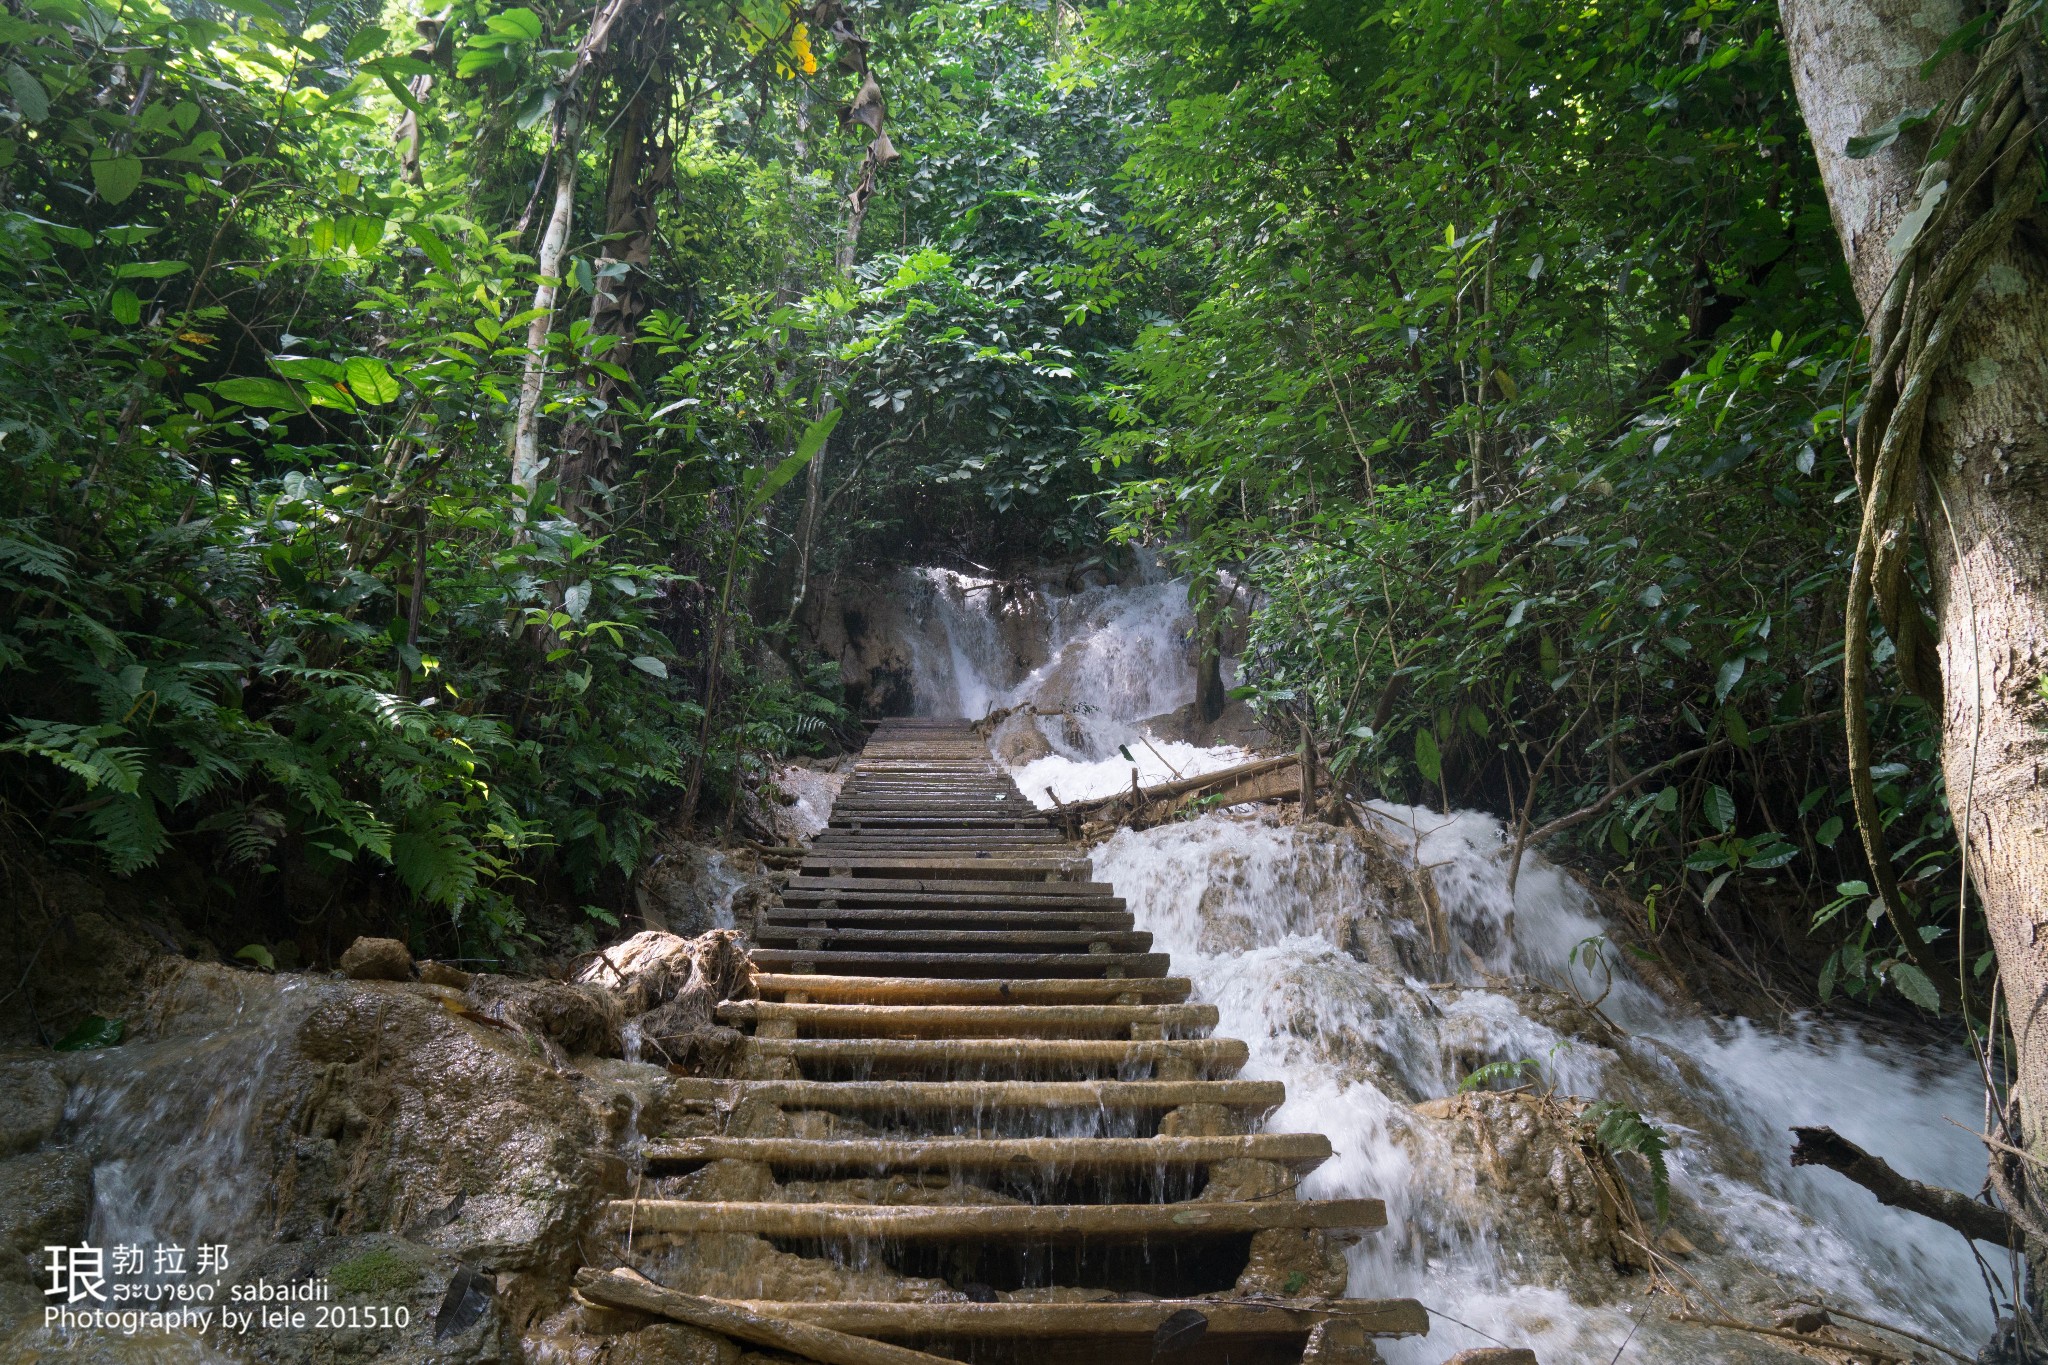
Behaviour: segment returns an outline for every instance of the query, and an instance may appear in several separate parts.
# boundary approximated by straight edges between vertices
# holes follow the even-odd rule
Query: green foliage
[[[1488,1088],[1498,1082],[1518,1082],[1528,1075],[1542,1076],[1542,1064],[1534,1059],[1499,1060],[1481,1065],[1459,1082],[1460,1094]]]
[[[1666,1153],[1669,1148],[1669,1136],[1664,1130],[1644,1119],[1639,1112],[1612,1101],[1596,1101],[1584,1110],[1581,1120],[1591,1128],[1594,1141],[1611,1156],[1626,1152],[1641,1157],[1649,1171],[1653,1203],[1659,1218],[1668,1218],[1670,1185]]]
[[[55,1051],[66,1052],[92,1050],[120,1045],[125,1035],[125,1025],[123,1020],[105,1018],[96,1014],[86,1016],[53,1045]]]
[[[1255,22],[1205,0],[1142,0],[1105,11],[1093,27],[1108,73],[1146,89],[1159,115],[1128,130],[1127,210],[1110,225],[1071,221],[1098,268],[1072,277],[1080,310],[1153,300],[1133,341],[1094,396],[1090,447],[1105,477],[1117,536],[1166,543],[1206,604],[1249,603],[1251,685],[1307,711],[1338,772],[1392,798],[1494,809],[1526,832],[1568,816],[1578,858],[1603,860],[1627,886],[1661,893],[1663,930],[1785,893],[1822,900],[1833,881],[1861,873],[1838,729],[1842,593],[1854,537],[1852,477],[1844,451],[1865,366],[1859,323],[1790,84],[1775,6],[1625,6],[1570,12],[1539,4],[1362,6],[1319,0],[1262,8]],[[1889,698],[1872,708],[1924,934],[1951,923],[1953,839],[1941,806],[1932,717]]]
[[[189,858],[234,893],[281,911],[320,886],[371,891],[383,911],[463,942],[516,948],[533,895],[617,900],[675,795],[705,716],[701,643],[715,628],[742,638],[707,767],[714,801],[730,799],[775,755],[824,744],[839,720],[835,678],[747,620],[710,622],[696,569],[735,543],[758,565],[766,529],[728,515],[742,485],[760,512],[795,471],[762,473],[760,442],[799,425],[820,373],[814,359],[763,385],[764,330],[673,322],[656,336],[593,330],[591,297],[632,270],[586,234],[542,353],[546,428],[558,469],[578,449],[603,449],[605,477],[549,484],[536,504],[506,486],[505,440],[525,365],[533,264],[517,222],[550,139],[553,93],[574,42],[533,9],[452,10],[442,41],[396,56],[389,32],[342,10],[139,11],[90,0],[51,0],[0,22],[0,60],[12,113],[0,136],[0,572],[0,800],[52,845],[126,875]],[[664,279],[641,267],[643,298],[747,314],[788,261],[826,257],[822,225],[774,253],[728,249],[715,272]],[[735,106],[721,105],[689,142],[690,183],[658,208],[683,240],[710,236],[688,197],[710,183],[782,183],[829,204],[831,191],[720,145]],[[747,25],[781,17],[690,12],[663,38],[700,80],[775,64],[793,37],[763,45]],[[734,413],[731,424],[656,417],[663,348],[689,356],[686,399]],[[612,71],[590,87],[600,106],[623,98],[640,74]],[[422,128],[416,165],[390,129],[409,110]],[[600,191],[613,146],[597,141],[584,172]],[[794,670],[762,662],[777,647],[795,656]]]

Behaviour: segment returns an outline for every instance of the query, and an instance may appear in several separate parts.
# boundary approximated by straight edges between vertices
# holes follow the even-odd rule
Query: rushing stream
[[[1973,1191],[1984,1179],[1982,1148],[1961,1128],[1981,1116],[1981,1096],[1964,1054],[1920,1055],[1824,1019],[1796,1019],[1783,1031],[1683,1012],[1644,986],[1610,949],[1589,969],[1574,951],[1606,930],[1594,900],[1557,868],[1529,854],[1510,895],[1500,822],[1485,814],[1375,805],[1378,840],[1282,823],[1273,812],[1218,813],[1108,840],[1094,862],[1223,1020],[1218,1031],[1250,1042],[1249,1077],[1284,1079],[1290,1098],[1268,1127],[1329,1134],[1339,1155],[1305,1182],[1305,1195],[1384,1198],[1390,1225],[1352,1250],[1353,1295],[1418,1297],[1438,1315],[1429,1339],[1385,1348],[1395,1365],[1439,1361],[1453,1349],[1500,1341],[1534,1347],[1546,1365],[1623,1360],[1785,1359],[1764,1341],[1668,1321],[1678,1302],[1558,1234],[1540,1196],[1509,1215],[1480,1186],[1543,1187],[1545,1172],[1512,1174],[1513,1154],[1477,1150],[1446,1102],[1479,1064],[1528,1060],[1541,1089],[1626,1103],[1669,1131],[1673,1218],[1662,1236],[1662,1282],[1685,1293],[1695,1314],[1769,1324],[1775,1305],[1809,1295],[1972,1353],[1993,1321],[1983,1273],[1964,1240],[1925,1220],[1889,1210],[1839,1176],[1790,1167],[1791,1124],[1828,1124],[1920,1180]],[[912,574],[917,638],[909,642],[920,711],[973,717],[1019,707],[995,732],[1024,790],[1041,803],[1128,788],[1134,759],[1146,783],[1240,761],[1243,751],[1144,738],[1143,720],[1175,711],[1195,695],[1184,587],[1155,575],[1133,586],[998,594],[994,585],[939,569]],[[1418,925],[1391,881],[1431,876],[1442,925]],[[1005,613],[1027,617],[1045,637],[1024,670]],[[1590,999],[1615,1027],[1582,1028]],[[1979,1247],[1993,1272],[2008,1274],[2004,1251]]]

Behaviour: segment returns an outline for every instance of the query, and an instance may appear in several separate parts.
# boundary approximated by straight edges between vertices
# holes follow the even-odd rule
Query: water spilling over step
[[[649,1179],[604,1215],[649,1281],[585,1273],[584,1295],[616,1306],[685,1305],[684,1295],[707,1295],[763,1342],[793,1331],[843,1365],[885,1361],[880,1341],[975,1364],[1089,1359],[1134,1365],[1370,1365],[1376,1338],[1426,1334],[1429,1317],[1413,1299],[1350,1299],[1343,1246],[1387,1221],[1379,1199],[1302,1200],[1296,1184],[1332,1154],[1323,1135],[1258,1133],[1259,1120],[1286,1099],[1280,1082],[1234,1079],[1248,1053],[1242,1040],[1212,1037],[1216,1008],[1196,1003],[1108,884],[1090,881],[1090,864],[1023,796],[964,721],[898,720],[880,724],[788,889],[761,921],[756,1000],[725,1002],[718,1022],[748,1032],[736,1076],[678,1081],[671,1129],[645,1149]]]

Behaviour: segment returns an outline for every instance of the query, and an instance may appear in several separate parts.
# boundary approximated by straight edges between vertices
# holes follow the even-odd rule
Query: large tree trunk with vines
[[[1987,918],[2019,1054],[2016,1119],[2025,1147],[2048,1152],[2048,799],[2041,784],[2048,739],[2039,688],[2048,669],[2048,228],[2039,209],[2040,38],[2031,20],[2002,43],[1949,57],[1924,80],[1920,64],[1976,10],[1953,0],[1781,0],[1793,75],[1859,301],[1872,324],[1876,375],[1857,453],[1866,509],[1864,553],[1874,597],[1899,647],[1906,680],[1940,707],[1947,797],[1960,829],[1967,818],[1968,873]],[[1931,667],[1915,685],[1911,638],[1923,617],[1900,570],[1906,533],[1916,534],[1931,566]],[[1967,87],[1982,109],[2003,90],[2004,124],[1983,113],[1952,151],[1930,146],[1930,133]],[[1848,144],[1911,109],[1933,109],[1935,119],[1868,156],[1851,157]],[[2003,1164],[2002,1192],[2040,1246],[2041,1206],[2022,1189],[2018,1163]],[[1932,150],[1944,156],[1926,182],[1953,181],[1942,211],[1916,239],[1912,218],[1927,202],[1921,176]],[[1869,513],[1887,475],[1898,477],[1897,521]],[[1915,942],[1929,973],[1954,972],[1945,938],[1939,963]],[[1922,363],[1886,368],[1892,355],[1921,356]],[[1896,449],[1880,449],[1887,423],[1896,430]],[[1894,288],[1895,277],[1920,281],[1914,293]]]

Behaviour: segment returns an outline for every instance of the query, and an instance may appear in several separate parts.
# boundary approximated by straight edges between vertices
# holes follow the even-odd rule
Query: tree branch
[[[1901,1175],[1880,1158],[1870,1154],[1827,1127],[1793,1127],[1796,1142],[1791,1154],[1792,1165],[1818,1165],[1834,1170],[1873,1193],[1881,1203],[1915,1213],[1956,1230],[1969,1238],[2005,1246],[2023,1246],[2023,1233],[2017,1222],[2002,1210],[1978,1202],[1957,1191],[1925,1184]]]
[[[1549,822],[1533,831],[1515,846],[1516,852],[1536,846],[1559,833],[1601,813],[1616,800],[1649,780],[1684,764],[1707,756],[1730,746],[1734,742],[1726,736],[1647,768],[1613,787],[1591,804]],[[1751,731],[1752,742],[1782,731],[1838,718],[1833,712],[1813,715]]]

